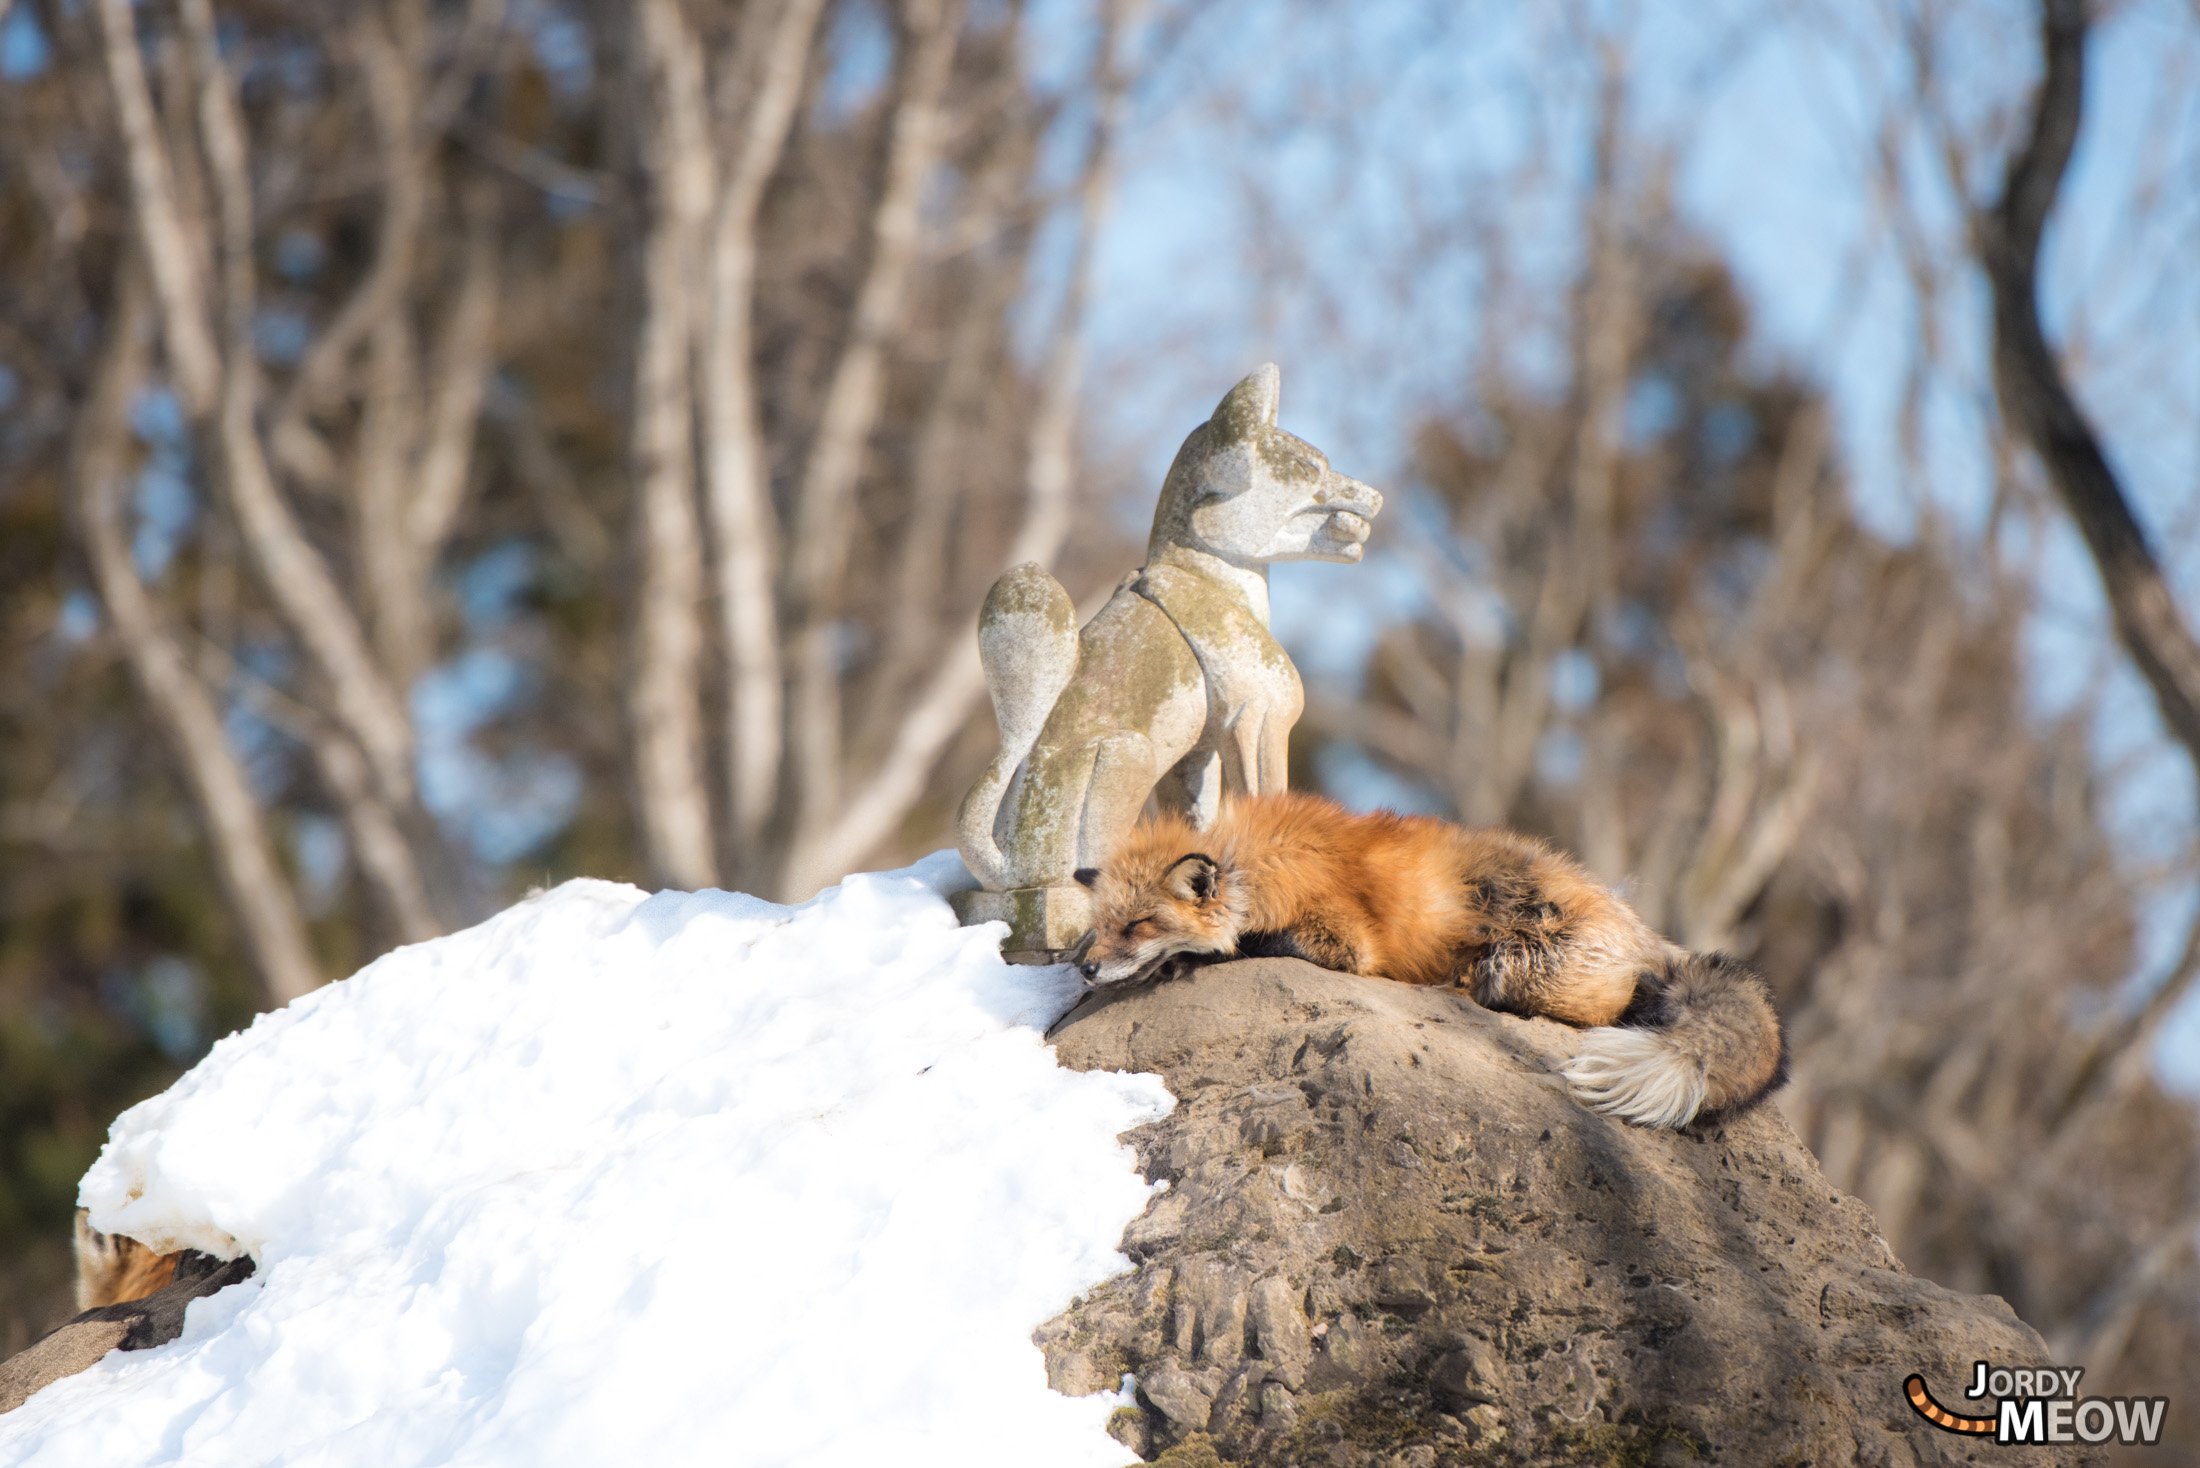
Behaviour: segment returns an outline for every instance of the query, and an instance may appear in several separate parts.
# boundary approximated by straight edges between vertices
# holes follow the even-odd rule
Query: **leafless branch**
[[[396,936],[403,942],[419,942],[439,935],[444,929],[427,894],[420,867],[400,825],[374,787],[372,773],[356,746],[326,719],[234,662],[223,649],[208,645],[205,662],[220,668],[258,715],[308,747],[324,785],[335,800],[362,874],[386,907]]]
[[[425,442],[414,473],[416,487],[407,510],[405,540],[414,555],[423,581],[458,517],[466,490],[473,446],[491,366],[497,294],[498,264],[490,194],[485,188],[473,190],[467,201],[463,276],[438,349],[438,372],[429,399]]]
[[[1994,293],[1996,379],[2003,411],[2033,447],[2094,557],[2113,611],[2118,636],[2151,686],[2168,729],[2200,761],[2200,648],[2171,596],[2162,569],[2103,454],[2094,430],[2072,397],[2037,316],[2036,266],[2041,237],[2078,133],[2082,115],[2087,18],[2084,0],[2045,0],[2041,32],[2045,73],[2037,96],[2029,139],[2009,169],[2001,201],[1978,222],[1980,249]]]
[[[454,125],[453,136],[483,161],[548,194],[579,202],[592,203],[604,197],[611,181],[603,175],[575,167],[482,124],[461,119]]]
[[[610,554],[612,539],[609,530],[587,502],[568,464],[557,452],[536,408],[518,390],[492,376],[485,394],[485,412],[507,435],[514,470],[538,504],[540,514],[562,552],[582,569],[593,571],[602,565]]]
[[[223,227],[224,281],[229,329],[217,408],[217,434],[225,480],[247,545],[271,594],[330,682],[336,715],[364,748],[384,799],[400,810],[413,802],[412,733],[402,700],[374,662],[365,639],[321,557],[302,533],[276,486],[255,427],[259,377],[252,340],[251,192],[234,84],[214,42],[210,6],[206,0],[184,0],[185,29],[194,37],[194,62],[201,73],[201,119]]]
[[[727,670],[726,730],[729,808],[736,861],[752,851],[778,796],[784,710],[773,575],[779,536],[770,497],[769,468],[754,367],[753,316],[758,253],[757,217],[767,182],[780,161],[802,90],[805,65],[822,6],[821,0],[782,0],[755,57],[737,54],[726,62],[727,85],[739,80],[751,89],[746,106],[735,112],[723,146],[729,160],[719,192],[709,258],[709,320],[701,350],[708,507],[716,560],[721,631]]]
[[[1003,564],[1053,563],[1069,530],[1073,438],[1082,369],[1082,327],[1095,241],[1107,213],[1112,187],[1112,153],[1128,81],[1120,53],[1137,10],[1136,0],[1109,0],[1099,51],[1098,115],[1081,175],[1079,233],[1062,304],[1052,333],[1027,448],[1024,520]],[[919,796],[940,752],[967,720],[984,687],[973,618],[948,640],[945,656],[901,721],[891,748],[845,807],[815,839],[800,830],[789,859],[788,895],[803,895],[854,863],[886,836]]]
[[[176,748],[205,824],[214,860],[272,1003],[280,1006],[321,983],[290,887],[274,858],[244,771],[227,742],[219,709],[195,674],[138,578],[122,528],[120,498],[126,467],[124,448],[128,408],[143,378],[148,296],[133,266],[126,274],[92,400],[79,418],[73,472],[80,521],[100,592],[136,678]]]
[[[352,475],[351,498],[363,601],[377,652],[385,665],[407,682],[420,671],[427,636],[426,609],[415,597],[414,558],[407,540],[407,511],[412,475],[407,449],[417,434],[419,409],[416,381],[417,356],[412,326],[401,308],[377,321],[369,337],[366,385]]]
[[[2143,1247],[2131,1251],[2128,1264],[2091,1302],[2084,1316],[2069,1331],[2060,1333],[2055,1343],[2057,1360],[2083,1361],[2104,1377],[2120,1363],[2140,1316],[2182,1256],[2191,1256],[2200,1235],[2200,1208],[2195,1208],[2158,1231]]]
[[[362,280],[311,346],[272,417],[271,442],[290,451],[285,465],[309,477],[327,468],[325,447],[318,449],[306,416],[335,396],[352,355],[372,330],[396,310],[413,272],[413,256],[426,204],[412,109],[413,89],[399,50],[375,10],[368,6],[356,14],[350,33],[351,48],[359,62],[380,149],[384,198],[374,259]]]
[[[941,637],[941,597],[950,580],[954,558],[950,532],[968,493],[967,446],[969,419],[979,412],[1006,343],[1002,340],[1009,310],[1028,282],[1029,247],[1006,250],[1006,259],[972,267],[978,275],[950,332],[942,363],[919,429],[909,473],[908,513],[899,534],[882,646],[854,746],[873,751],[887,743],[911,688]],[[1003,115],[991,150],[970,187],[971,201],[945,251],[950,258],[962,254],[968,243],[1001,235],[1012,215],[1026,235],[1048,202],[1030,196],[1038,140],[1035,123],[1020,115]],[[1004,48],[1016,46],[1021,17],[1021,4],[1011,11]],[[996,90],[1021,98],[1004,85]]]
[[[2166,727],[2200,766],[2200,647],[2168,587],[2162,568],[2101,449],[2098,437],[2072,395],[2039,319],[2036,276],[2040,242],[2083,121],[2087,18],[2085,0],[2044,0],[2040,35],[2044,67],[2026,144],[2010,165],[2000,201],[1977,221],[1978,248],[1993,290],[1995,380],[2004,415],[2036,452],[2053,488],[2078,526],[2099,571],[2120,640],[2151,688]],[[2188,957],[2141,1011],[2105,1038],[2118,1052],[2143,1044],[2200,972],[2188,949]],[[2081,1070],[2081,1087],[2089,1087],[2109,1070],[2115,1054],[2097,1049]]]
[[[433,81],[421,112],[419,131],[424,142],[441,135],[457,116],[485,61],[494,51],[505,17],[505,0],[470,0],[442,75]]]
[[[170,372],[186,408],[194,414],[211,413],[220,394],[220,359],[205,307],[205,272],[200,245],[187,229],[176,199],[173,169],[161,139],[141,61],[130,0],[99,0],[98,10],[108,77],[127,154],[138,230],[160,306]]]
[[[1052,565],[1070,528],[1075,421],[1084,363],[1083,326],[1094,252],[1113,199],[1115,139],[1121,127],[1129,78],[1121,53],[1128,30],[1135,22],[1142,0],[1108,0],[1098,51],[1097,114],[1078,189],[1079,229],[1058,318],[1051,333],[1029,439],[1023,524],[1004,561],[1009,567],[1031,562]]]
[[[788,600],[795,614],[792,717],[804,735],[793,747],[796,830],[823,830],[839,802],[842,754],[841,712],[832,625],[854,528],[855,492],[882,398],[887,348],[902,319],[906,287],[916,252],[923,189],[942,143],[941,104],[961,26],[964,0],[903,0],[898,9],[902,42],[886,158],[869,225],[869,259],[799,481],[788,577]]]

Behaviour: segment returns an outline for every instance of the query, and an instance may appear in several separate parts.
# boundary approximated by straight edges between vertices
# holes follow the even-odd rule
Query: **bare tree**
[[[96,580],[139,684],[157,711],[207,820],[214,859],[274,1004],[286,1003],[321,983],[290,888],[273,857],[248,780],[224,733],[218,707],[138,576],[121,523],[120,489],[129,469],[125,447],[129,404],[144,381],[151,315],[148,288],[134,268],[124,284],[91,398],[78,418],[74,471],[78,511]]]
[[[1036,192],[1036,133],[1046,120],[1020,84],[1020,5],[995,33],[973,32],[956,0],[910,0],[894,9],[895,69],[868,122],[877,141],[840,249],[850,289],[805,403],[778,416],[766,396],[768,335],[757,291],[780,260],[814,258],[824,241],[777,238],[764,217],[773,188],[798,197],[825,162],[794,125],[823,10],[815,0],[752,7],[708,42],[677,4],[654,5],[644,32],[652,90],[641,165],[651,193],[645,313],[636,380],[639,503],[645,529],[633,704],[640,804],[654,867],[664,878],[698,885],[721,875],[799,897],[836,878],[884,843],[931,786],[942,753],[969,723],[984,689],[970,634],[977,595],[1009,558],[1053,560],[1070,528],[1081,322],[1095,234],[1107,211],[1111,149],[1128,91],[1129,0],[1107,0],[1096,46],[1083,163],[1060,200]],[[976,532],[977,487],[957,476],[974,447],[960,421],[1017,366],[1006,342],[1007,312],[1024,288],[1038,220],[1059,207],[1073,216],[1077,238],[1020,443],[1021,528],[1011,545]],[[898,382],[933,325],[911,305],[925,289],[951,310],[946,364],[905,456],[879,452]],[[699,661],[704,616],[698,523],[709,525],[723,714],[713,741],[704,739]],[[977,553],[951,576],[957,516]],[[711,781],[701,754],[707,741],[723,750],[723,780]],[[852,581],[885,564],[888,599]],[[898,548],[877,534],[881,520],[909,528]],[[925,221],[927,193],[951,201],[943,218]],[[725,838],[712,853],[713,812],[725,811]],[[849,655],[859,641],[884,651],[867,661]]]
[[[262,199],[251,156],[253,134],[206,0],[180,0],[176,28],[154,42],[171,105],[160,107],[141,58],[147,48],[130,5],[107,2],[97,9],[107,81],[130,181],[130,213],[154,286],[167,378],[212,454],[244,547],[285,627],[309,656],[325,691],[314,700],[323,718],[306,743],[350,830],[353,849],[399,937],[428,937],[474,909],[453,858],[420,801],[405,691],[434,658],[430,583],[467,491],[471,449],[490,363],[498,267],[489,200],[478,188],[463,201],[454,283],[432,357],[421,349],[413,315],[429,301],[422,233],[432,227],[434,94],[464,85],[473,58],[459,54],[439,76],[425,12],[402,5],[359,12],[339,31],[320,34],[328,55],[352,62],[352,99],[366,112],[383,211],[371,265],[306,350],[286,389],[269,400],[257,336],[262,241],[290,201]],[[356,588],[348,593],[280,481],[284,473],[310,494],[349,491]],[[349,445],[333,446],[318,423],[357,405]]]
[[[797,833],[830,820],[842,799],[840,678],[833,647],[833,626],[850,557],[857,477],[882,402],[885,356],[890,338],[898,333],[918,239],[920,193],[937,157],[942,133],[941,105],[963,13],[959,0],[905,0],[899,11],[899,62],[887,126],[889,138],[870,218],[865,269],[798,480],[789,548],[788,600],[792,614],[790,717],[804,737],[790,744],[793,824]]]
[[[1135,0],[1107,0],[1097,52],[1094,124],[1073,195],[1078,231],[1057,316],[1050,331],[1024,449],[1022,523],[999,563],[1003,568],[1028,562],[1053,565],[1071,529],[1077,406],[1083,379],[1082,323],[1098,231],[1107,217],[1113,183],[1112,148],[1122,120],[1130,77],[1123,51],[1138,13]],[[889,743],[882,726],[868,742],[887,745],[867,777],[827,823],[800,828],[784,887],[798,894],[831,879],[882,841],[920,796],[941,750],[968,719],[983,690],[983,673],[976,656],[976,616],[967,614],[952,623],[934,671],[915,687],[909,708],[897,711],[882,698],[873,723],[883,726],[899,714]],[[892,604],[894,620],[916,626],[924,615],[923,575],[916,558],[934,556],[951,489],[945,478],[946,444],[929,442],[918,466],[934,498],[918,514],[936,533],[913,538],[902,558],[904,595]],[[941,412],[950,410],[951,378],[939,388]],[[908,674],[887,663],[883,676],[906,681]],[[1022,276],[1020,264],[1005,280],[1012,290]]]
[[[713,183],[700,49],[677,0],[644,0],[637,11],[640,56],[652,102],[645,128],[644,161],[654,192],[644,262],[643,318],[635,365],[636,506],[640,549],[637,644],[631,700],[641,825],[650,862],[667,880],[688,887],[714,886],[716,872],[698,695],[703,647],[701,609],[703,551],[695,491],[690,360],[694,322],[701,306],[699,260]]]
[[[738,856],[760,842],[776,801],[785,705],[779,623],[772,569],[780,544],[770,492],[770,467],[755,371],[754,323],[759,211],[790,134],[822,5],[819,0],[787,0],[774,11],[762,6],[743,28],[721,86],[720,148],[726,161],[709,244],[709,311],[703,359],[708,495],[726,669],[727,802],[737,867],[754,870]]]
[[[49,44],[33,72],[0,81],[0,419],[0,616],[9,626],[0,710],[3,1009],[70,1014],[69,1054],[105,1057],[81,1076],[56,1061],[9,1094],[54,1107],[48,1159],[91,1147],[113,1111],[165,1083],[194,1043],[381,951],[467,921],[502,893],[573,872],[802,894],[864,863],[936,847],[990,734],[970,629],[986,587],[1012,559],[1049,560],[1081,592],[1120,567],[1078,435],[1084,303],[1141,39],[1135,0],[1093,0],[1086,64],[1036,70],[1022,4],[649,1],[550,8],[387,0],[347,8],[180,0],[64,6],[10,8]],[[145,1027],[139,979],[177,956],[204,980],[208,1012],[165,1039]],[[837,46],[851,39],[893,58],[881,85],[851,95]],[[0,1335],[43,1323],[2,1276]],[[0,1226],[26,1174],[0,1145]],[[22,1211],[66,1234],[65,1188]],[[24,506],[52,517],[50,539],[22,534]],[[9,1138],[46,1135],[9,1109]]]
[[[890,78],[870,97],[822,102],[833,32],[826,0],[582,7],[585,70],[551,75],[537,32],[550,21],[477,0],[458,10],[392,0],[338,14],[279,6],[229,15],[205,0],[49,12],[57,98],[9,153],[8,187],[42,187],[89,253],[54,235],[41,268],[84,262],[36,329],[102,341],[121,328],[110,219],[142,263],[152,325],[144,391],[177,403],[191,487],[209,492],[168,569],[139,570],[146,627],[165,627],[217,718],[267,730],[311,777],[261,816],[279,838],[296,808],[334,813],[378,943],[427,937],[479,913],[496,880],[428,810],[416,700],[474,642],[456,592],[474,559],[515,538],[570,568],[631,632],[626,658],[598,649],[599,617],[526,621],[527,664],[557,689],[565,720],[509,715],[502,738],[572,752],[587,768],[582,825],[594,869],[801,894],[905,840],[912,813],[950,804],[983,693],[968,634],[975,605],[1009,557],[1055,560],[1075,519],[1083,304],[1137,50],[1135,0],[1096,3],[1091,67],[1052,93],[1028,76],[1020,3],[970,16],[958,0],[912,0],[889,11]],[[49,160],[86,157],[122,187],[116,215],[86,212],[95,191]],[[1056,303],[1028,363],[1013,341],[1012,312],[1035,289]],[[1066,268],[1033,269],[1046,221],[1070,227]],[[1049,129],[1082,145],[1065,177],[1039,168]],[[301,906],[290,872],[273,860],[277,905]],[[632,526],[631,557],[613,562],[607,527]],[[186,717],[175,697],[147,697],[164,727]],[[624,365],[624,393],[602,389],[602,361]],[[243,827],[209,808],[215,838]]]
[[[1601,514],[1613,621],[1553,650],[1535,631],[1590,551],[1578,462],[1595,359],[1584,334],[1572,336],[1574,393],[1557,402],[1486,367],[1470,415],[1429,426],[1418,462],[1451,532],[1412,558],[1435,610],[1384,638],[1360,698],[1316,700],[1308,717],[1322,737],[1361,749],[1444,807],[1545,832],[1583,854],[1676,938],[1736,952],[1767,974],[1788,1025],[1796,1079],[1780,1103],[1837,1183],[1864,1195],[1902,1258],[1950,1285],[2002,1293],[2059,1348],[2123,1392],[2165,1388],[2157,1363],[2189,1353],[2200,1275],[2190,1252],[2200,1186],[2194,1118],[2134,1064],[2076,1108],[2064,1100],[2097,1051],[2074,1007],[2109,990],[2129,967],[2137,894],[2096,814],[2082,715],[2040,729],[2023,709],[2020,641],[2029,592],[1929,522],[1916,545],[1891,545],[1862,528],[1847,501],[1822,402],[1802,384],[1738,365],[1747,317],[1722,269],[1642,198],[1610,202],[1627,224],[1642,345],[1627,369],[1632,393],[1654,384],[1668,415],[1618,452]],[[1483,758],[1510,722],[1529,753],[1500,805]]]
[[[2043,0],[2040,32],[2043,67],[2026,144],[2010,161],[2000,200],[1975,221],[1976,246],[1993,292],[1995,379],[2004,419],[2038,457],[2049,483],[2082,534],[2102,580],[2117,637],[2151,689],[2165,726],[2200,768],[2200,647],[2172,595],[2161,564],[2107,461],[2097,435],[2073,396],[2039,319],[2036,276],[2041,239],[2082,124],[2088,11],[2082,0]],[[2128,1057],[2143,1056],[2162,1021],[2188,993],[2200,971],[2200,925],[2195,926],[2170,974],[2139,1007],[2103,1032],[2072,1084],[2069,1104],[2076,1104]]]

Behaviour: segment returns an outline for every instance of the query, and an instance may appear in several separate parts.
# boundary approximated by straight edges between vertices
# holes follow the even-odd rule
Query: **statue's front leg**
[[[1239,709],[1226,734],[1231,753],[1231,762],[1236,767],[1238,788],[1245,794],[1256,795],[1274,787],[1266,783],[1267,772],[1264,767],[1264,731],[1267,720],[1260,705],[1253,703]]]
[[[1297,718],[1297,709],[1286,714],[1276,710],[1263,710],[1258,740],[1258,791],[1262,793],[1279,792],[1288,789],[1289,736]]]
[[[1288,738],[1296,716],[1279,717],[1272,707],[1256,701],[1241,708],[1227,728],[1223,741],[1230,789],[1251,795],[1279,792],[1288,788]]]

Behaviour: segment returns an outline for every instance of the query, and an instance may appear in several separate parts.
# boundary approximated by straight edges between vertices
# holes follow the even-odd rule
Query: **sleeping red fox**
[[[1577,863],[1530,836],[1384,812],[1357,815],[1303,792],[1238,798],[1202,833],[1173,812],[1147,820],[1124,837],[1104,868],[1076,873],[1095,893],[1096,923],[1080,965],[1095,983],[1115,983],[1167,972],[1199,955],[1295,956],[1332,969],[1421,985],[1464,984],[1481,1005],[1587,1027],[1581,1050],[1562,1072],[1582,1104],[1644,1126],[1679,1127],[1700,1116],[1738,1113],[1786,1081],[1785,1040],[1761,980],[1725,954],[1693,954],[1656,935],[1625,902],[1595,882]]]

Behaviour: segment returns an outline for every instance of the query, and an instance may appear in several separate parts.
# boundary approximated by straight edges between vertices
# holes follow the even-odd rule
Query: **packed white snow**
[[[400,950],[226,1039],[169,1091],[123,1114],[81,1190],[95,1225],[157,1244],[254,1255],[256,1277],[192,1305],[182,1339],[145,1352],[116,1352],[0,1419],[0,1464],[124,1465],[822,1465],[900,1463],[1120,1465],[1130,1456],[1103,1432],[1118,1397],[1069,1398],[1050,1391],[1031,1331],[1125,1263],[1114,1246],[1150,1195],[1118,1135],[1173,1105],[1158,1078],[1060,1069],[1041,1033],[1076,997],[1071,971],[1004,966],[997,927],[959,929],[941,894],[969,882],[950,852],[901,872],[859,876],[797,908],[721,892],[656,894],[598,881],[572,881],[462,934]]]

